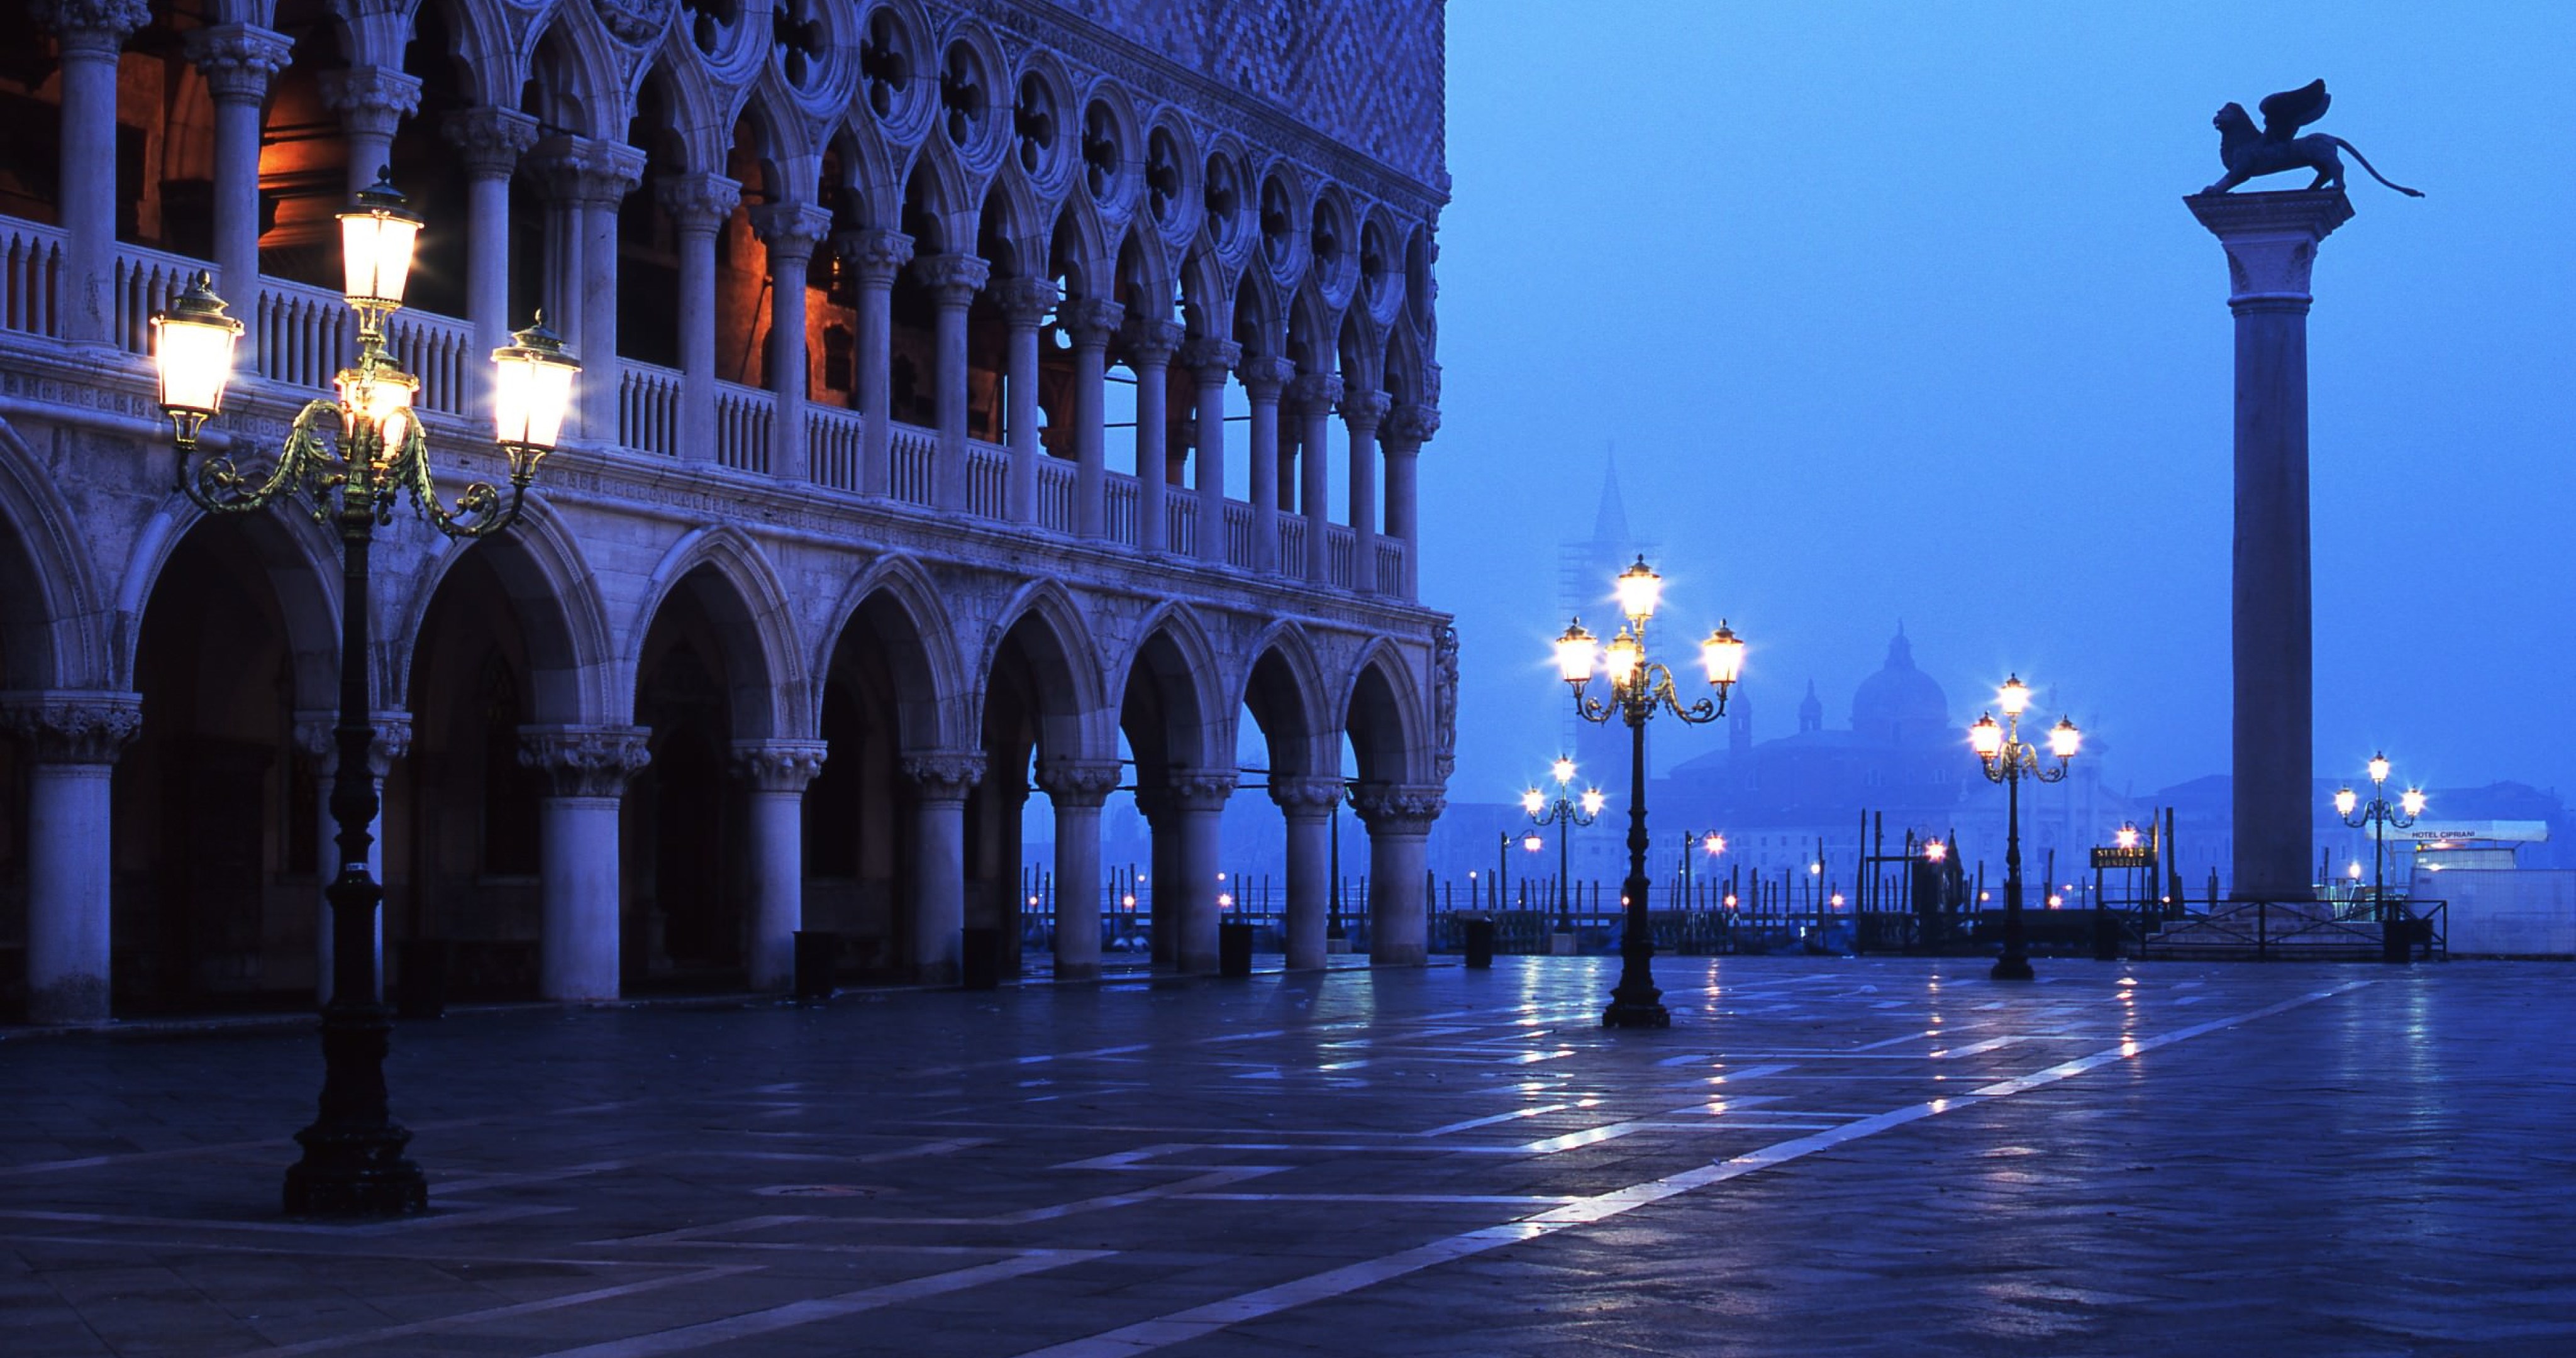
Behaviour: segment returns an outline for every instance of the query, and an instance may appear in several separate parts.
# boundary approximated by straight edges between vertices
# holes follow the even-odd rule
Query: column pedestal
[[[2319,242],[2353,214],[2343,191],[2192,195],[2184,201],[2199,222],[2217,236],[2228,257],[2235,328],[2234,380],[2233,747],[2234,898],[2258,901],[2301,901],[2313,896],[2313,659],[2306,330],[2311,269]]]
[[[111,1018],[112,938],[112,775],[115,761],[142,731],[140,695],[122,692],[49,691],[0,696],[0,721],[26,741],[33,757],[27,785],[27,949],[28,1020],[40,1024],[101,1023]]]
[[[1421,965],[1427,961],[1427,907],[1425,873],[1425,845],[1432,824],[1445,807],[1444,793],[1438,788],[1373,786],[1360,789],[1353,797],[1355,810],[1369,831],[1369,914],[1372,963],[1379,965]]]
[[[569,1002],[609,1001],[618,998],[620,985],[620,807],[628,782],[650,762],[645,728],[602,726],[522,726],[521,764],[545,772],[552,786],[540,807],[542,919],[540,993],[543,998]]]
[[[901,769],[917,785],[915,876],[912,909],[913,964],[917,981],[931,985],[954,985],[960,982],[964,917],[964,808],[968,796],[985,775],[985,760],[980,753],[952,752],[905,757]]]

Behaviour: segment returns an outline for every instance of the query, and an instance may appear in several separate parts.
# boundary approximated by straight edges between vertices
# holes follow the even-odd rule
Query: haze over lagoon
[[[1965,722],[2010,668],[2101,737],[2115,783],[2143,791],[2229,768],[2230,336],[2224,256],[2178,200],[2219,176],[2214,110],[2325,77],[2335,105],[2319,125],[2428,198],[2402,199],[2348,164],[2357,217],[2321,248],[2310,320],[2318,772],[2334,775],[2386,747],[2406,778],[2444,786],[2509,779],[2576,789],[2576,730],[2562,703],[2571,615],[2559,542],[2576,504],[2559,404],[2575,354],[2563,135],[2576,104],[2557,64],[2576,43],[2576,11],[2562,7],[1883,5],[1623,4],[1580,14],[1554,5],[1464,0],[1448,8],[1448,151],[1456,201],[1442,216],[1443,432],[1425,452],[1423,599],[1457,613],[1465,645],[1457,801],[1503,801],[1554,754],[1565,701],[1548,668],[1559,539],[1587,533],[1611,442],[1638,535],[1662,543],[1672,644],[1726,617],[1754,643],[1747,670],[1761,737],[1785,733],[1812,677],[1836,726],[1900,620]],[[1719,746],[1722,733],[1670,731],[1654,741],[1659,766]]]

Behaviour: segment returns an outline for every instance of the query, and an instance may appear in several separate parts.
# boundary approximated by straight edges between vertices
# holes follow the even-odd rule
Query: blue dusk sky
[[[1506,800],[1556,753],[1566,697],[1549,672],[1559,540],[1589,530],[1611,444],[1637,535],[1664,544],[1666,650],[1674,661],[1723,614],[1748,638],[1758,737],[1786,734],[1810,678],[1836,727],[1900,621],[1964,724],[2011,669],[2103,740],[2111,786],[2143,793],[2230,765],[2231,338],[2224,256],[2179,200],[2219,176],[2214,110],[2325,77],[2335,106],[2320,123],[2426,199],[2400,198],[2347,162],[2357,216],[2321,247],[2310,327],[2318,772],[2343,777],[2384,746],[2404,779],[2454,787],[2507,778],[2576,791],[2576,721],[2570,720],[2571,258],[2576,5],[1537,3],[1453,0],[1448,9],[1448,155],[1455,200],[1441,218],[1442,429],[1424,454],[1424,600],[1457,613],[1465,652],[1457,801]],[[1723,728],[1657,733],[1659,765],[1719,747]]]

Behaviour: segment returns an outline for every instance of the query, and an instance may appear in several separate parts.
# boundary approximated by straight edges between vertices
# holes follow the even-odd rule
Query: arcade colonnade
[[[547,464],[526,523],[467,548],[397,525],[378,546],[376,693],[386,940],[446,939],[459,990],[583,1000],[721,978],[782,985],[797,924],[840,932],[845,975],[949,979],[965,927],[1017,932],[1021,808],[1033,793],[1053,806],[1061,974],[1096,968],[1101,807],[1128,788],[1153,835],[1160,959],[1187,971],[1214,967],[1216,818],[1230,795],[1268,795],[1286,813],[1291,963],[1320,961],[1326,815],[1347,795],[1368,824],[1377,958],[1421,958],[1420,856],[1453,741],[1455,655],[1444,618],[1415,604],[1417,454],[1438,423],[1431,227],[1446,193],[1046,4],[796,0],[773,6],[634,0],[437,0],[366,7],[218,0],[203,12],[136,0],[49,0],[0,14],[0,37],[31,57],[0,77],[0,106],[58,137],[0,146],[0,704],[0,955],[22,950],[28,1015],[65,1021],[303,991],[318,985],[338,578],[326,535],[286,513],[207,522],[176,495],[148,369],[148,317],[201,268],[250,325],[234,401],[207,446],[264,448],[349,355],[330,213],[387,164],[429,221],[394,351],[423,380],[418,412],[453,476],[491,475],[481,438],[482,353],[540,304],[586,362],[577,427]],[[1267,769],[1237,769],[1237,726],[1259,726]]]

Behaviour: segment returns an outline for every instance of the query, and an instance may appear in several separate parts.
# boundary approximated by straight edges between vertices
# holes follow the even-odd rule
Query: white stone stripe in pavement
[[[2358,981],[2301,995],[2273,1005],[2148,1038],[2125,1041],[2112,1048],[1956,1096],[1917,1103],[1814,1134],[1783,1141],[1731,1159],[1605,1193],[1501,1225],[1479,1229],[1084,1338],[1028,1352],[1020,1358],[1123,1358],[1199,1338],[1232,1326],[1577,1225],[1591,1224],[1680,1194],[1776,1166],[1871,1135],[1977,1103],[2008,1097],[2216,1030],[2268,1017],[2369,984]]]

